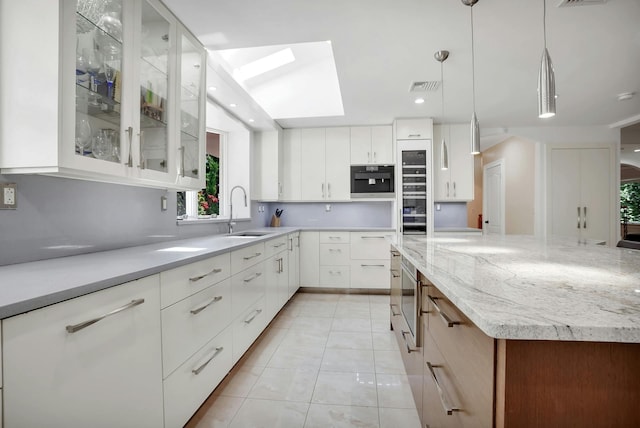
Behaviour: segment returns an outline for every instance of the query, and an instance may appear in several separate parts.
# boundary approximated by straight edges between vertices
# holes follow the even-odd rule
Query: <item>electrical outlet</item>
[[[327,212],[331,211],[331,206],[330,204],[326,204],[325,209],[326,213]]]
[[[161,196],[161,211],[166,211],[167,209],[167,197],[163,196]]]
[[[2,200],[0,204],[0,209],[17,209],[17,187],[16,183],[0,183],[0,187],[2,190]]]

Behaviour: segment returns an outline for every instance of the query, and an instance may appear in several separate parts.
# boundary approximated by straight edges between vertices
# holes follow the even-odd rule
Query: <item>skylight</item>
[[[233,74],[234,79],[240,82],[246,81],[251,78],[265,73],[278,68],[295,61],[295,58],[291,49],[292,48],[287,48],[261,58],[246,64],[238,68],[234,69]]]

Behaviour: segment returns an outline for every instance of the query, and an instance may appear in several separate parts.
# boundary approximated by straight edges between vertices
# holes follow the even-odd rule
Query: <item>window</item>
[[[216,217],[220,214],[219,194],[221,186],[221,154],[222,140],[225,134],[208,131],[206,135],[206,158],[205,162],[206,170],[206,181],[205,188],[199,191],[178,192],[177,197],[177,216],[182,219],[209,218]]]

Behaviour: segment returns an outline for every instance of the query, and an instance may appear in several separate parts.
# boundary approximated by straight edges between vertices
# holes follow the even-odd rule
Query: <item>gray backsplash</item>
[[[183,226],[176,225],[176,192],[162,190],[36,175],[0,175],[0,182],[17,182],[17,198],[18,208],[14,210],[0,210],[0,266],[4,265],[108,250],[157,242],[223,233],[227,232],[227,223],[212,223]],[[282,226],[391,227],[391,202],[373,202],[331,203],[331,211],[325,212],[325,204],[311,203],[260,203],[252,201],[251,207],[252,221],[238,221],[234,227],[235,231],[256,227],[267,227],[276,208],[285,208],[282,218]],[[168,211],[161,211],[161,196],[168,197]],[[259,205],[265,206],[264,212],[259,212]]]
[[[444,203],[440,202],[434,204],[434,228],[462,228],[467,227],[468,222],[467,215],[467,207],[466,202],[450,202]],[[438,205],[441,210],[438,210]]]

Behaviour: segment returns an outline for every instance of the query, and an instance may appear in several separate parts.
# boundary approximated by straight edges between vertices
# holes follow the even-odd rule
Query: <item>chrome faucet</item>
[[[229,200],[230,198],[230,213],[228,225],[229,233],[233,233],[233,224],[232,220],[233,216],[233,193],[235,189],[239,188],[243,191],[244,195],[244,206],[247,207],[247,196],[246,191],[242,186],[238,185],[236,185],[232,189],[231,188]]]

